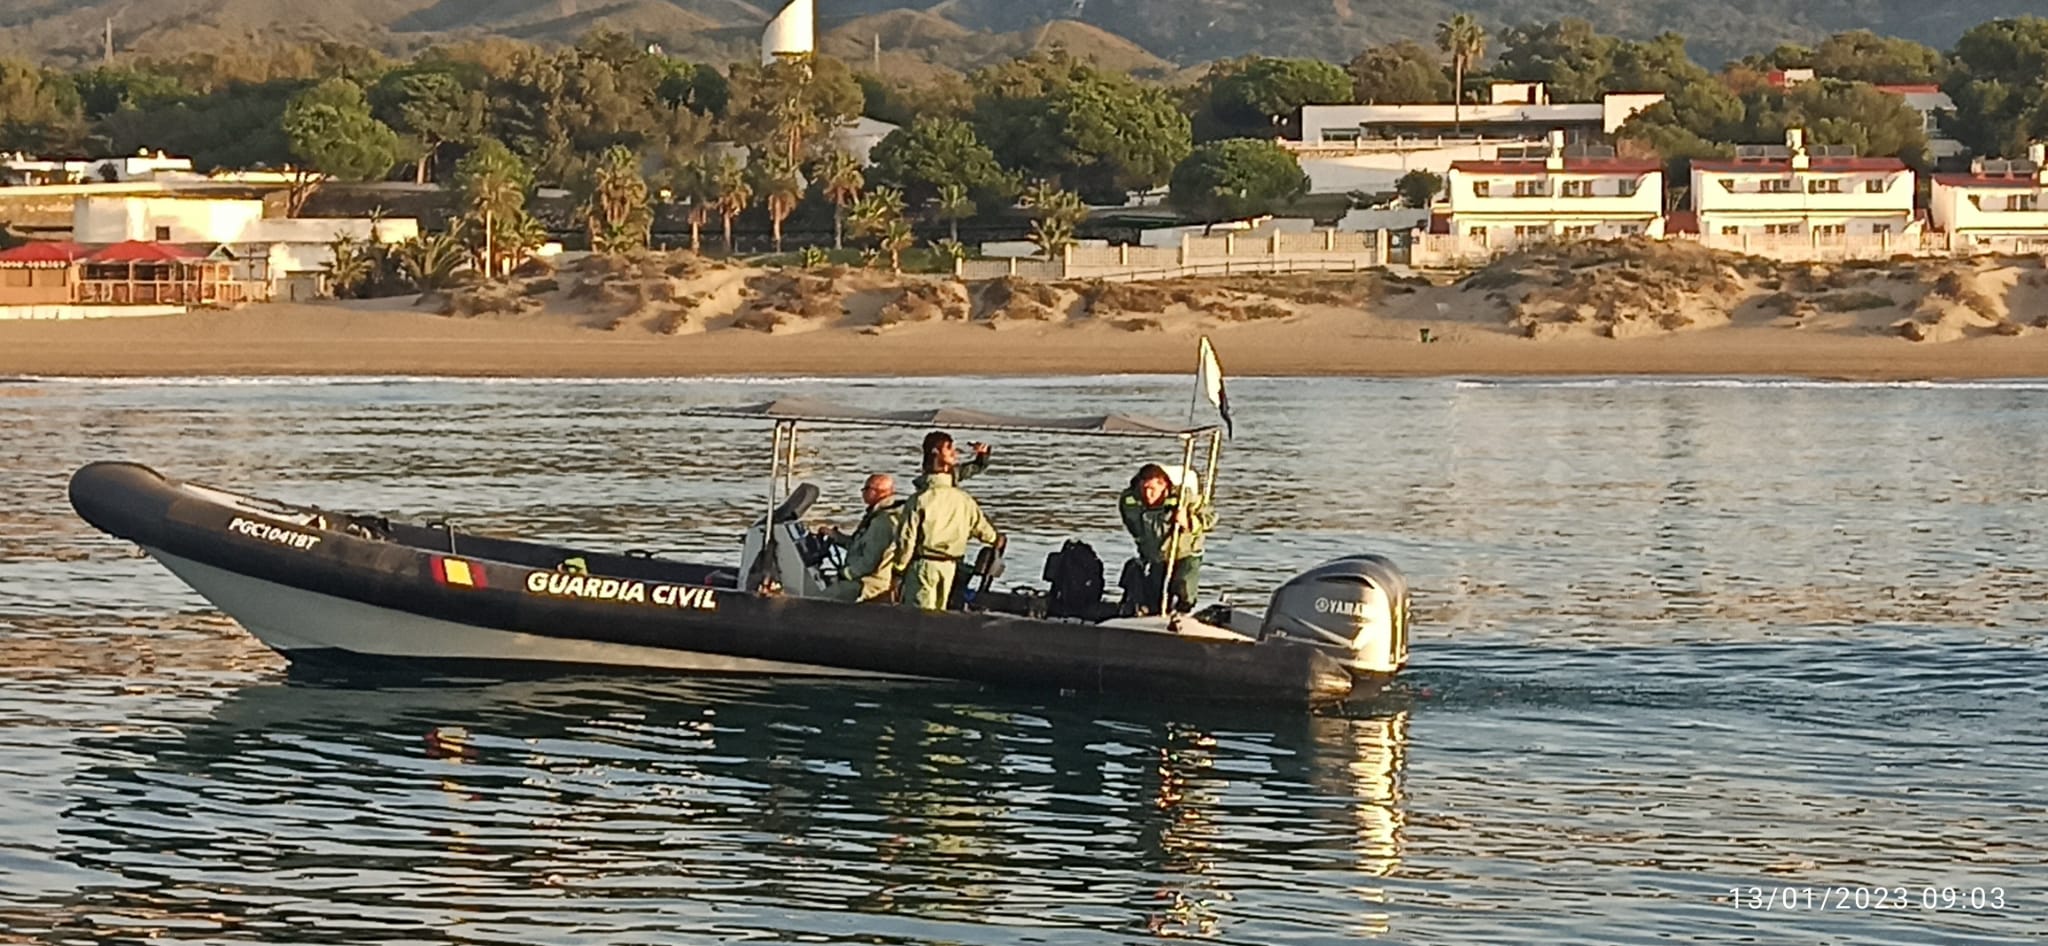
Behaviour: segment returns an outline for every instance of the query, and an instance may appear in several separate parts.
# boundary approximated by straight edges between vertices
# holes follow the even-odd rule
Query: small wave
[[[1947,380],[1872,380],[1760,377],[1582,377],[1578,378],[1466,378],[1456,380],[1455,387],[1463,388],[1619,389],[1624,388],[1727,389],[1910,389],[1950,390],[2048,391],[2048,379],[2025,378]]]

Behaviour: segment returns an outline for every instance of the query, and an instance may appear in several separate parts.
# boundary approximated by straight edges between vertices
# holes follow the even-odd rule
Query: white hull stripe
[[[333,650],[382,657],[463,660],[507,660],[717,673],[896,678],[902,675],[496,630],[413,614],[254,578],[152,549],[145,551],[268,646],[288,656],[294,651]]]

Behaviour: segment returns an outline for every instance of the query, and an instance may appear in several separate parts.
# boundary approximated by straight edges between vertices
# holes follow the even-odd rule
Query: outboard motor
[[[1307,570],[1286,581],[1274,592],[1259,636],[1298,639],[1330,651],[1356,673],[1394,673],[1404,666],[1408,658],[1409,598],[1404,575],[1385,556],[1366,554],[1335,559]]]

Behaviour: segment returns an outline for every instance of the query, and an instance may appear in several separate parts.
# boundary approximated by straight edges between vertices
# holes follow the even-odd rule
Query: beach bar
[[[127,241],[110,245],[85,256],[73,301],[79,304],[163,304],[193,306],[229,306],[268,298],[267,283],[259,275],[239,272],[245,266],[225,248],[217,246],[204,250],[189,245],[136,241]]]
[[[74,288],[79,278],[80,260],[90,252],[87,248],[68,242],[35,242],[0,251],[0,306],[43,305],[59,305],[71,302]]]

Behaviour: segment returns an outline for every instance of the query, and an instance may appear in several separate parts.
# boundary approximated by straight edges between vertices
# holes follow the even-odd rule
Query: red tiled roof
[[[110,245],[87,257],[87,261],[97,263],[158,263],[188,261],[201,259],[206,255],[177,244],[137,241],[132,240]]]
[[[2008,188],[2013,189],[2035,189],[2041,185],[2034,175],[1984,175],[1962,174],[1938,174],[1933,176],[1934,183],[1952,187]]]
[[[1562,173],[1642,174],[1662,170],[1663,165],[1659,161],[1605,158],[1578,158],[1566,157]],[[1549,173],[1543,161],[1453,161],[1451,168],[1460,172],[1512,175],[1541,175]]]
[[[83,258],[87,252],[86,248],[78,244],[66,241],[46,241],[29,243],[0,252],[0,265],[11,263],[24,265],[43,263],[70,263]]]
[[[1667,215],[1665,219],[1665,230],[1667,234],[1678,233],[1698,234],[1699,230],[1698,215],[1693,212],[1674,212]]]
[[[1810,160],[1810,171],[1897,171],[1907,169],[1905,163],[1896,157],[1815,157]],[[1696,170],[1720,172],[1791,173],[1790,159],[1772,159],[1768,160],[1693,160],[1692,167]]]
[[[1882,84],[1875,87],[1882,91],[1901,95],[1914,94],[1932,94],[1941,92],[1939,85],[1933,84]]]

